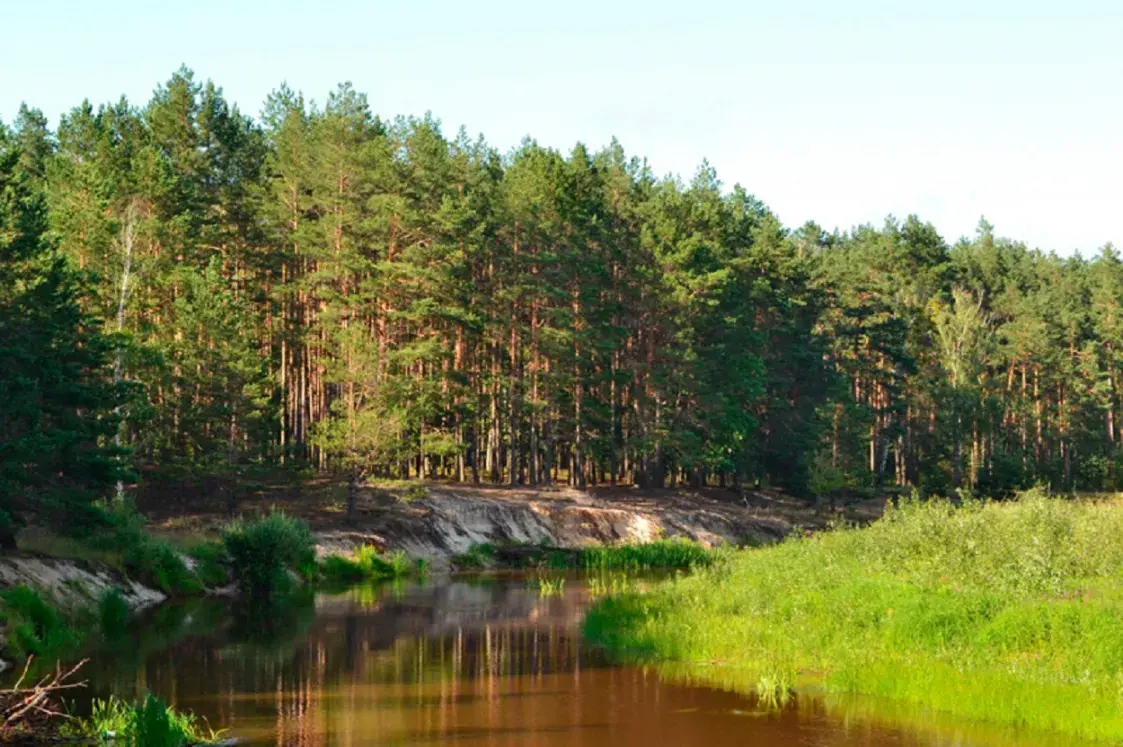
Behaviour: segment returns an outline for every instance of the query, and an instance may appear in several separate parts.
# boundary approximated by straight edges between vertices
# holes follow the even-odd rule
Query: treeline
[[[98,319],[104,336],[100,375],[132,398],[107,410],[99,440],[130,448],[134,463],[216,474],[264,464],[347,470],[353,478],[424,476],[506,483],[771,484],[809,495],[897,484],[936,493],[962,488],[997,494],[1044,480],[1059,488],[1115,488],[1121,453],[1119,369],[1123,347],[1123,264],[1110,246],[1095,261],[1049,255],[997,237],[984,221],[974,239],[950,245],[916,217],[829,235],[812,223],[791,231],[760,201],[739,187],[725,190],[708,164],[688,183],[660,177],[615,144],[597,153],[578,145],[566,155],[528,140],[508,155],[462,133],[449,139],[432,117],[383,120],[373,115],[364,96],[343,84],[319,107],[284,86],[268,97],[260,119],[251,118],[182,68],[141,108],[127,103],[76,106],[52,133],[40,112],[25,108],[2,136],[9,172],[42,208],[41,244],[84,281],[78,316]],[[7,304],[0,314],[26,314],[23,306]]]

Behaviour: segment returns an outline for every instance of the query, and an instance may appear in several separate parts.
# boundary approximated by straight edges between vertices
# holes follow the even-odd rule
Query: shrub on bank
[[[311,531],[306,523],[278,511],[254,521],[232,523],[223,532],[222,539],[231,564],[232,573],[245,592],[253,596],[268,596],[286,591],[291,585],[289,571],[294,571],[307,578],[315,573],[315,543]]]
[[[98,618],[101,635],[107,640],[117,640],[123,637],[127,630],[129,620],[131,616],[131,610],[122,592],[118,589],[114,588],[105,593],[100,600],[98,606]]]
[[[105,529],[94,535],[89,542],[90,546],[116,554],[123,571],[133,578],[148,586],[159,589],[170,596],[178,596],[199,593],[203,590],[203,586],[187,566],[179,552],[171,543],[153,536],[145,530],[145,520],[130,503],[121,503],[103,511]]]
[[[25,586],[15,586],[0,592],[0,615],[6,627],[6,650],[14,656],[59,654],[77,647],[81,641],[81,635],[72,628],[56,608],[49,603],[35,590]]]
[[[633,656],[690,664],[690,675],[781,696],[800,681],[818,682],[833,691],[894,698],[967,717],[1065,732],[1076,737],[1123,739],[1123,710],[1118,703],[1123,671],[1123,504],[1055,501],[1033,491],[1013,503],[907,503],[865,529],[842,529],[808,538],[794,538],[776,547],[737,553],[730,563],[660,585],[653,593],[605,599],[586,619],[586,633],[594,640]]]
[[[205,587],[212,588],[224,586],[230,582],[230,574],[226,549],[221,542],[204,542],[190,548],[187,553],[195,562],[195,575]]]

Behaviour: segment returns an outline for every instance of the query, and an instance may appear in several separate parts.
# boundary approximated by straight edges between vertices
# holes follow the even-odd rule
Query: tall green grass
[[[383,580],[403,578],[414,574],[423,575],[426,567],[423,559],[411,561],[404,551],[397,551],[384,555],[371,545],[359,547],[352,557],[333,555],[324,558],[320,564],[320,574],[328,583],[350,583],[368,580]]]
[[[914,703],[972,719],[1051,730],[1081,738],[1123,739],[1123,504],[1059,501],[1032,491],[1011,504],[908,503],[865,529],[841,529],[763,549],[737,553],[729,563],[660,585],[652,593],[607,597],[586,618],[587,636],[630,656],[685,664],[693,676],[779,698],[803,683],[824,685],[829,692],[866,694]]]
[[[596,570],[621,569],[625,570],[688,569],[713,566],[723,551],[709,549],[698,543],[683,539],[669,539],[650,542],[590,547],[582,550],[578,557],[578,566],[585,569]]]
[[[81,644],[82,636],[62,614],[37,591],[25,586],[14,586],[0,592],[0,619],[6,629],[5,649],[8,654],[20,658],[27,655],[51,656],[72,653]]]
[[[451,560],[453,566],[461,570],[477,570],[496,567],[545,568],[557,570],[576,568],[591,570],[621,570],[636,571],[662,569],[686,569],[712,566],[725,552],[707,548],[696,542],[680,538],[650,542],[595,546],[576,550],[521,543],[511,543],[496,545],[488,543],[472,545],[465,553],[453,556]]]
[[[77,739],[91,740],[100,745],[115,745],[119,747],[181,747],[217,743],[223,734],[214,731],[192,714],[178,711],[150,693],[142,702],[131,703],[112,696],[105,700],[95,700],[90,718],[72,722],[64,729],[64,736]]]

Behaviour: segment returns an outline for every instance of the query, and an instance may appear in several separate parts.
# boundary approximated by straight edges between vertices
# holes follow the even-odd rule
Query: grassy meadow
[[[753,689],[765,699],[783,700],[799,687],[812,686],[832,692],[872,695],[992,723],[1054,731],[1080,738],[1123,740],[1123,502],[1053,500],[1033,490],[1010,502],[970,502],[957,508],[946,502],[908,502],[865,529],[847,528],[789,540],[771,548],[741,551],[707,569],[661,584],[646,594],[626,593],[605,598],[586,618],[586,636],[630,658],[673,663],[674,668],[719,685]]]

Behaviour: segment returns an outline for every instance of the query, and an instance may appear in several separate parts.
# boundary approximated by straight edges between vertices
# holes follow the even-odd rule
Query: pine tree
[[[46,199],[35,187],[39,176],[25,169],[29,162],[19,144],[0,128],[0,547],[14,548],[16,531],[26,514],[33,513],[63,529],[77,529],[86,517],[85,509],[96,499],[108,497],[111,487],[123,474],[122,453],[111,444],[119,422],[116,413],[125,392],[110,381],[113,341],[101,333],[99,322],[83,311],[79,303],[80,279],[47,238]]]

